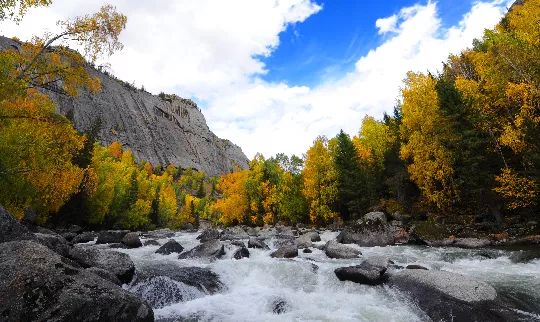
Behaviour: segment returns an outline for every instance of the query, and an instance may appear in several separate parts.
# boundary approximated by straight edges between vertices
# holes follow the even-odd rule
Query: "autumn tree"
[[[214,210],[220,214],[219,222],[225,225],[240,224],[240,223],[249,222],[250,219],[246,215],[248,211],[249,207],[248,199],[246,193],[246,182],[248,178],[249,172],[248,170],[243,170],[224,175],[221,177],[217,186],[218,190],[222,192],[222,197],[215,202]]]

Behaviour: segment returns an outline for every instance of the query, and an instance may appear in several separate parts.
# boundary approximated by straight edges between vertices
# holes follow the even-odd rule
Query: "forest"
[[[183,169],[173,166],[155,167],[146,162],[136,162],[131,152],[117,142],[102,147],[91,135],[78,133],[68,119],[57,114],[53,103],[43,90],[52,90],[74,97],[83,89],[92,92],[100,91],[100,83],[87,72],[87,63],[123,48],[118,38],[128,19],[111,6],[105,6],[97,13],[61,23],[64,32],[47,40],[36,37],[19,51],[5,50],[0,53],[0,203],[19,219],[34,216],[39,223],[82,224],[88,227],[142,229],[165,227],[178,228],[196,224],[201,218],[226,226],[238,224],[257,225],[284,223],[288,224],[305,223],[319,226],[356,220],[370,210],[380,210],[392,215],[465,224],[482,219],[500,225],[509,220],[524,222],[539,219],[540,209],[540,24],[540,0],[531,0],[514,7],[493,30],[486,30],[482,39],[475,40],[470,49],[449,57],[440,73],[407,73],[394,112],[379,119],[366,115],[353,137],[342,131],[332,138],[318,137],[303,156],[277,155],[268,159],[258,153],[250,163],[249,169],[241,169],[218,178],[211,178],[193,169]],[[18,7],[9,1],[1,6],[0,19],[19,19],[28,6],[49,5],[49,0],[22,1],[26,6]],[[61,40],[66,37],[77,40],[85,51],[82,55],[62,45]]]

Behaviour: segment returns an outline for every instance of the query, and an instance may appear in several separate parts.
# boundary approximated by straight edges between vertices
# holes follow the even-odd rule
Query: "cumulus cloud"
[[[211,129],[219,135],[240,145],[249,157],[260,151],[267,156],[280,152],[302,154],[317,135],[334,135],[341,129],[355,134],[365,113],[380,117],[384,111],[391,111],[399,92],[399,87],[407,71],[436,71],[449,54],[458,52],[467,46],[487,28],[491,28],[501,17],[507,5],[500,0],[475,3],[458,24],[449,28],[443,28],[435,1],[404,8],[391,16],[377,20],[375,27],[384,38],[381,44],[356,61],[354,70],[339,78],[325,81],[313,87],[265,82],[261,77],[267,69],[260,57],[270,55],[279,45],[279,34],[292,24],[301,23],[312,15],[324,9],[311,0],[219,0],[175,1],[163,0],[151,1],[116,0],[113,4],[129,17],[128,26],[121,39],[125,46],[124,50],[108,59],[115,74],[124,80],[141,85],[155,93],[163,91],[199,99]],[[24,39],[63,18],[97,10],[105,0],[57,0],[51,8],[33,9],[19,27],[4,23],[0,25],[1,32],[9,36],[16,35]]]

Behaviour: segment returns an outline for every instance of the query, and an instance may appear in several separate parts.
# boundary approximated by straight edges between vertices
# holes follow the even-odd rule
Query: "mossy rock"
[[[420,222],[414,222],[414,231],[417,237],[422,240],[426,240],[430,241],[447,239],[451,234],[447,227],[441,224],[437,223],[433,221],[424,221]]]

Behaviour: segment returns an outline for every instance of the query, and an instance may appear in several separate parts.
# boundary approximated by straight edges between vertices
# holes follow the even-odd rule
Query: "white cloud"
[[[315,87],[289,86],[284,83],[271,83],[261,80],[260,76],[266,72],[266,67],[258,57],[270,55],[279,45],[279,34],[292,24],[300,23],[322,9],[311,0],[246,0],[148,1],[118,0],[113,3],[128,16],[128,26],[122,36],[125,49],[109,59],[114,73],[124,80],[141,85],[154,92],[174,92],[182,96],[193,96],[204,102],[202,107],[211,129],[219,135],[240,145],[249,157],[260,151],[268,156],[280,152],[302,154],[317,135],[335,135],[341,128],[350,133],[356,133],[364,114],[380,117],[384,111],[391,111],[399,92],[399,87],[407,71],[436,71],[449,54],[458,52],[469,45],[475,37],[481,36],[484,28],[491,28],[501,17],[507,4],[499,0],[488,2],[477,2],[456,26],[443,29],[435,2],[404,8],[394,15],[376,21],[378,32],[385,37],[380,45],[358,59],[353,71],[338,79],[328,80]],[[0,25],[3,34],[25,38],[61,18],[97,10],[103,0],[57,0],[51,8],[32,10],[20,26]]]

